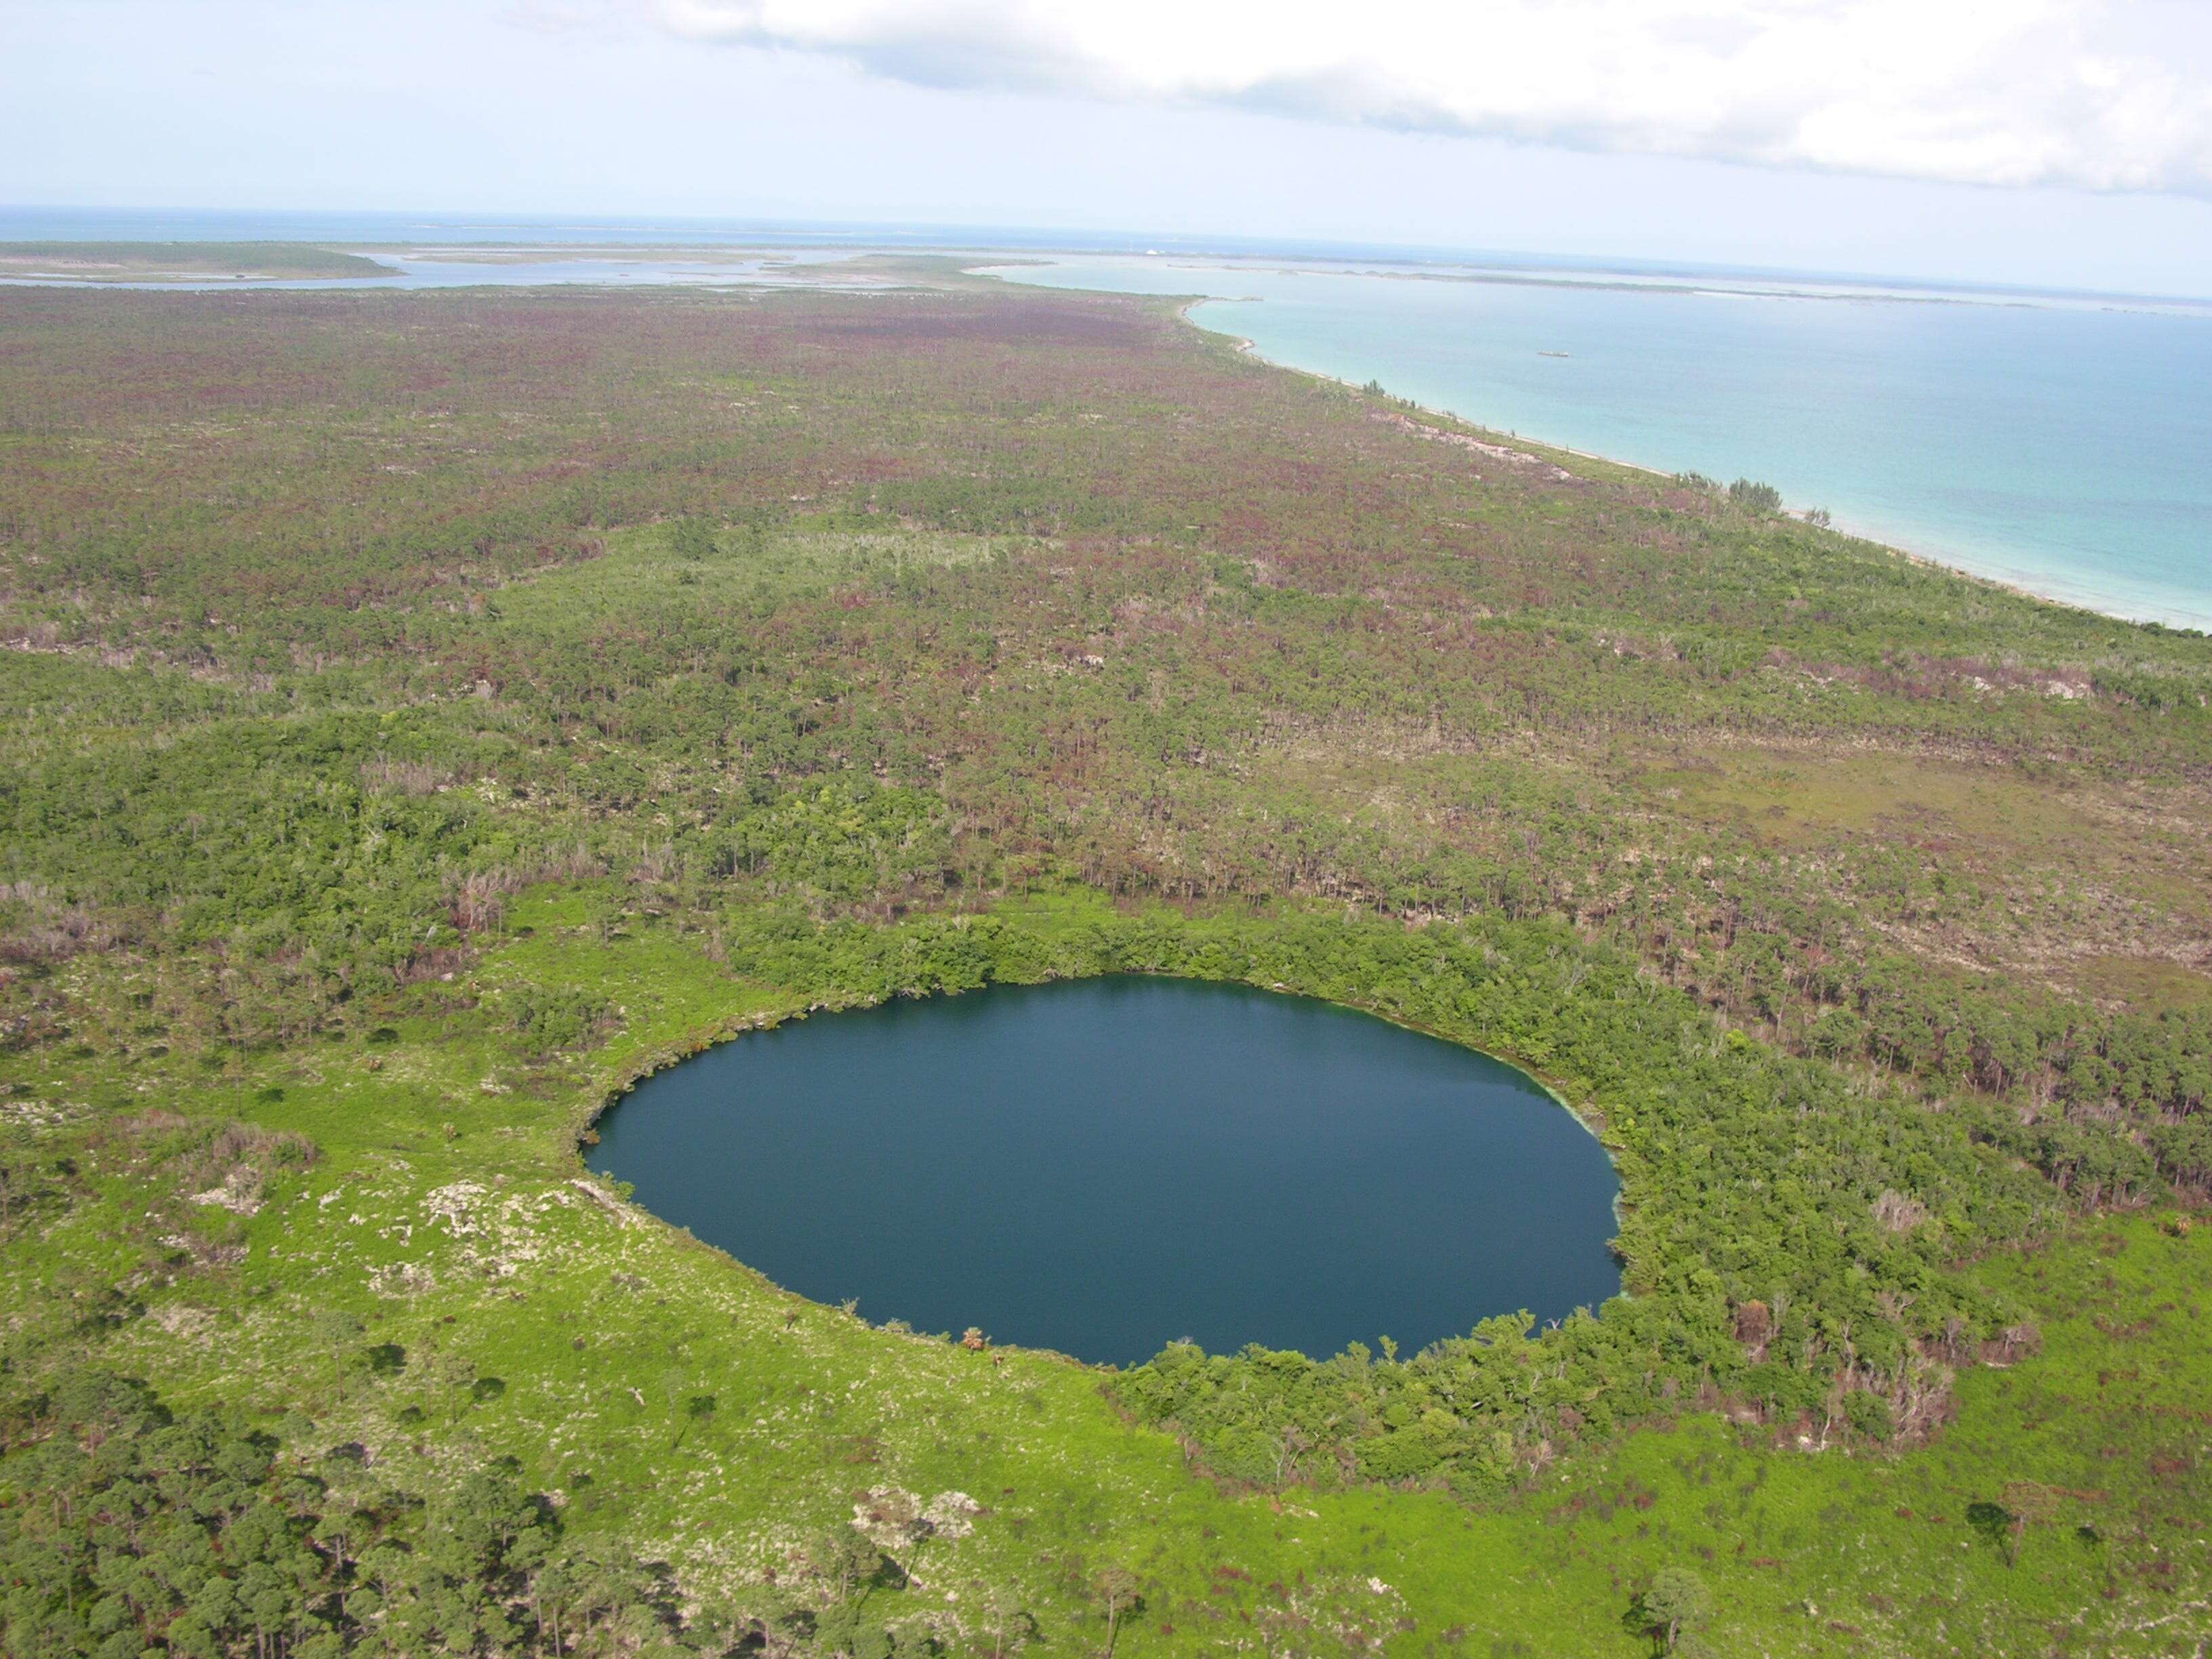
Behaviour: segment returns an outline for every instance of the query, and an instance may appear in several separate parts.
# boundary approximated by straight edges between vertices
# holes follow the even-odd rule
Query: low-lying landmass
[[[1153,301],[964,284],[894,293],[6,294],[0,374],[0,1118],[1,1646],[12,1652],[1326,1652],[1640,1654],[1669,1635],[1727,1654],[2190,1653],[2212,1627],[2203,1198],[2212,1187],[2212,642],[2014,596],[1701,487],[1522,444],[1251,361]],[[1424,1353],[1161,1355],[1115,1373],[805,1303],[637,1210],[588,1164],[591,1119],[629,1081],[745,1028],[902,995],[1130,969],[1243,981],[1370,1008],[1528,1066],[1601,1137],[1620,1174],[1624,1297],[1544,1330],[1501,1308]]]
[[[364,255],[304,244],[274,241],[136,243],[95,240],[0,241],[0,277],[58,278],[80,282],[144,282],[218,278],[264,281],[391,276],[392,268]]]

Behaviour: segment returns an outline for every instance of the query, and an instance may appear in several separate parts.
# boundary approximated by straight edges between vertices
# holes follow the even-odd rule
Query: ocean
[[[1384,389],[1491,428],[1657,470],[1771,482],[1793,508],[1826,507],[1839,526],[2049,597],[2130,618],[2212,630],[2212,307],[2199,303],[1917,288],[1855,281],[1397,264],[1369,266],[1137,257],[1070,258],[1003,270],[1008,278],[1055,286],[1213,295],[1192,313],[1201,326],[1246,339],[1269,361]]]
[[[0,240],[291,240],[450,252],[436,260],[389,254],[394,277],[277,284],[301,287],[411,287],[548,282],[769,283],[805,278],[780,263],[879,250],[982,250],[1021,258],[1001,275],[1044,285],[1206,296],[1192,314],[1200,325],[1244,338],[1269,361],[1384,389],[1485,426],[1655,469],[1770,482],[1794,508],[1826,507],[1839,526],[2054,599],[2130,618],[2212,630],[2212,302],[1917,285],[1845,276],[1395,249],[1085,236],[1073,254],[1066,233],[985,228],[409,214],[204,213],[0,208]],[[453,245],[559,244],[527,264],[454,260]],[[731,248],[731,259],[654,263],[647,249],[677,243]],[[775,263],[735,254],[774,250]]]

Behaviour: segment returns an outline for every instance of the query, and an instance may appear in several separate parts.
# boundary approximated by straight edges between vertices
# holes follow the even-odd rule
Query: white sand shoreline
[[[2212,633],[2212,623],[2183,620],[2174,616],[2132,615],[2080,599],[2039,589],[2014,576],[2000,576],[1971,568],[1951,557],[1905,545],[1846,519],[1836,519],[1826,527],[1849,538],[1922,567],[1940,571],[2021,598],[2136,626],[2154,626],[2176,631]],[[1478,434],[1668,481],[1676,475],[1640,463],[1489,427],[1458,413],[1404,398],[1397,400],[1435,419],[1455,422]],[[1199,295],[1180,301],[1176,313],[1196,330],[1231,343],[1237,350],[1263,364],[1358,392],[1364,389],[1360,385],[1336,375],[1269,357],[1252,339],[1206,325],[1192,314],[1202,305],[1224,302],[1218,295]]]

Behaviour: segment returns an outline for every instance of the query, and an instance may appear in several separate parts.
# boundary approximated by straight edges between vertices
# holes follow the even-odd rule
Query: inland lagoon
[[[1218,1352],[1254,1343],[1321,1356],[1389,1336],[1407,1352],[1504,1311],[1555,1319],[1616,1293],[1613,1170],[1596,1139],[1528,1075],[1489,1056],[1325,1002],[1204,981],[1112,976],[883,1005],[745,1035],[647,1079],[603,1118],[593,1165],[634,1184],[637,1201],[796,1291],[826,1304],[855,1299],[864,1318],[1060,1351],[1091,1362],[1132,1364],[1186,1336]]]

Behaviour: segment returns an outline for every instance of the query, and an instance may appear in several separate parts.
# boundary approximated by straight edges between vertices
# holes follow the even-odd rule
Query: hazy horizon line
[[[1688,259],[1618,252],[1595,254],[1437,242],[1297,235],[1141,230],[930,219],[809,217],[781,215],[603,211],[587,209],[536,211],[485,207],[400,209],[329,207],[234,208],[0,202],[0,242],[70,240],[126,244],[200,239],[77,225],[70,236],[26,234],[10,221],[80,217],[89,220],[325,221],[325,233],[305,240],[378,246],[372,237],[345,235],[343,222],[452,234],[526,229],[546,233],[683,228],[788,237],[889,237],[901,240],[900,252],[1075,253],[1316,260],[1381,259],[1395,264],[1565,270],[1597,274],[1810,280],[1863,287],[1896,287],[1935,293],[1980,293],[2081,300],[2121,300],[2203,306],[2212,295],[1802,266]],[[277,241],[291,237],[247,234],[219,240]],[[541,238],[507,246],[543,246]]]

